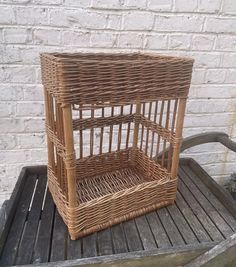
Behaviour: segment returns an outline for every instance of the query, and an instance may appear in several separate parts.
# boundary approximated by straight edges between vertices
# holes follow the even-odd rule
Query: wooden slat
[[[82,257],[81,248],[82,250],[81,239],[75,240],[71,240],[70,236],[68,234],[68,238],[67,255],[67,259],[70,260],[75,259],[79,259]]]
[[[194,183],[193,184],[190,178],[189,179],[189,174],[188,174],[182,170],[182,167],[181,170],[186,174],[181,176],[185,178],[184,179],[182,178],[184,182],[195,197],[201,206],[205,211],[223,235],[225,237],[230,236],[233,232],[232,230],[222,217],[220,215],[217,211],[206,198],[197,187]]]
[[[145,250],[152,250],[157,248],[154,238],[148,223],[147,220],[145,216],[139,216],[141,217],[137,217],[135,220],[139,233],[144,249]]]
[[[236,262],[236,256],[235,258],[236,248],[236,233],[234,233],[234,234],[225,240],[216,245],[208,251],[196,258],[192,261],[185,265],[185,267],[202,267],[200,266],[209,267],[221,267],[223,266],[228,267],[235,266]]]
[[[68,232],[66,226],[63,221],[57,210],[56,209],[55,214],[54,226],[52,240],[52,245],[50,259],[51,262],[57,261],[61,261],[65,259],[66,253],[66,244],[67,236]]]
[[[53,223],[55,211],[55,207],[51,194],[48,189],[47,190],[44,207],[42,213],[41,220],[39,228],[38,236],[35,245],[34,252],[32,262],[35,263],[41,263],[48,262],[50,253],[51,243],[51,239],[53,228]]]
[[[191,204],[190,202],[190,206],[186,203],[182,196],[178,191],[177,193],[176,200],[176,204],[181,211],[184,216],[186,220],[189,224],[193,230],[195,234],[200,242],[210,242],[211,240],[210,236],[209,235],[204,228],[197,218],[193,212],[191,208]]]
[[[146,217],[150,226],[152,232],[154,236],[156,242],[158,246],[158,248],[164,248],[171,247],[171,244],[169,239],[164,229],[156,212],[151,212],[146,215]]]
[[[195,215],[208,233],[212,240],[216,241],[220,241],[223,240],[223,236],[222,235],[208,216],[194,197],[187,187],[182,181],[180,178],[178,182],[178,187],[181,194],[186,201],[186,202],[190,204],[191,208]]]
[[[25,185],[23,189],[23,193],[20,198],[12,225],[3,250],[0,261],[0,266],[5,266],[14,265],[19,243],[20,241],[25,222],[28,214],[28,211],[32,196],[36,181],[37,177],[36,175],[31,175],[33,176],[28,176]]]
[[[195,173],[189,166],[185,165],[183,165],[182,168],[195,185],[198,187],[201,192],[215,208],[226,222],[231,228],[234,231],[236,231],[236,221],[235,219],[229,212],[225,207],[214,195],[203,183]]]
[[[211,243],[207,243],[190,246],[173,247],[166,249],[160,249],[152,251],[147,251],[147,250],[116,254],[114,255],[109,255],[101,257],[95,257],[79,259],[67,261],[50,263],[51,264],[47,264],[47,267],[76,267],[87,267],[91,266],[96,267],[162,267],[169,266],[167,267],[178,266],[183,266],[187,263],[213,247],[216,243],[212,242]],[[230,267],[235,265],[231,265]]]
[[[169,214],[169,213],[166,208],[163,208],[159,210],[158,209],[157,213],[164,227],[173,246],[175,246],[184,245],[185,243],[177,228]]]
[[[123,226],[127,241],[127,243],[129,251],[136,251],[143,250],[142,242],[141,242],[137,228],[134,220],[130,220],[123,223]]]
[[[110,228],[103,230],[97,233],[98,252],[98,255],[109,255],[113,254],[112,243],[111,233]]]
[[[167,211],[168,210],[178,229],[181,233],[182,236],[185,241],[186,244],[193,244],[198,243],[198,241],[195,235],[192,230],[183,216],[180,211],[175,204],[167,207]]]
[[[96,239],[97,241],[97,233],[93,233],[95,234],[91,234],[86,236],[82,239],[83,249],[83,257],[85,258],[97,256]]]
[[[126,242],[125,235],[123,229],[122,224],[117,224],[111,228],[114,251],[115,254],[119,253],[123,253],[128,252],[128,250]]]
[[[27,178],[27,169],[25,166],[21,171],[13,191],[9,200],[4,201],[4,202],[0,210],[0,256],[1,254],[8,235],[9,230],[12,224],[16,210],[17,209],[20,198],[23,193],[23,189]]]
[[[35,192],[32,204],[31,209],[28,216],[27,223],[22,236],[20,246],[19,244],[18,251],[16,260],[16,264],[20,265],[29,263],[30,262],[33,254],[33,250],[37,233],[39,223],[39,219],[40,219],[43,201],[46,185],[46,175],[40,175],[38,179],[38,181]]]
[[[217,183],[197,162],[192,159],[186,158],[188,159],[182,159],[181,162],[184,165],[189,164],[189,165],[194,172],[197,173],[198,177],[204,184],[217,198],[236,219],[236,202],[233,198],[230,193]]]

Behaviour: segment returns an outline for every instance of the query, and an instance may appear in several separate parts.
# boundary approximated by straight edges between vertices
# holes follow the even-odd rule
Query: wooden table
[[[193,159],[180,159],[179,176],[177,198],[175,204],[126,222],[119,224],[107,229],[87,236],[76,241],[71,241],[66,227],[56,209],[46,185],[46,166],[23,168],[11,198],[2,208],[0,220],[0,266],[36,264],[49,263],[44,266],[107,266],[143,266],[177,266],[188,262],[236,232],[236,206],[234,201]]]

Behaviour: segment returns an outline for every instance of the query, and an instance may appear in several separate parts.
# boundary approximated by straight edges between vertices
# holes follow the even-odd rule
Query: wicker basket
[[[185,107],[191,78],[193,59],[146,54],[54,54],[41,54],[42,76],[45,94],[46,118],[46,128],[48,140],[48,182],[50,190],[59,212],[67,225],[72,239],[91,233],[174,202],[176,194],[177,182],[177,172]]]

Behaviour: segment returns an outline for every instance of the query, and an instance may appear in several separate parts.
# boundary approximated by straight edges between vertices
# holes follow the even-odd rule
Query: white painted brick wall
[[[0,202],[9,197],[21,168],[26,165],[46,163],[46,145],[44,129],[43,95],[40,77],[39,53],[57,51],[147,51],[179,56],[189,56],[195,59],[194,69],[185,122],[184,136],[209,131],[225,131],[236,141],[236,0],[230,0],[75,0],[0,0],[0,123],[1,127],[0,138]],[[221,145],[215,144],[208,144],[190,149],[186,154],[197,159],[218,181],[223,182],[231,173],[236,171],[236,156]]]

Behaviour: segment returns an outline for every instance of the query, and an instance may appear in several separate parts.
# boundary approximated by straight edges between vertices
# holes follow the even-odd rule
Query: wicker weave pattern
[[[126,55],[122,57],[112,54],[104,56],[103,54],[87,54],[87,56],[62,54],[51,54],[43,56],[43,64],[46,68],[45,78],[48,85],[48,89],[56,98],[58,102],[62,103],[91,104],[108,102],[111,104],[135,102],[138,99],[153,100],[180,97],[185,97],[188,90],[191,77],[191,72],[192,61],[188,59],[183,59],[172,57],[165,57],[137,54],[133,54],[132,56]],[[60,81],[56,78],[61,76]]]
[[[87,234],[174,202],[176,191],[178,162],[186,100],[190,83],[193,62],[191,59],[142,54],[41,54],[42,77],[44,86],[46,114],[46,128],[48,139],[48,173],[49,187],[58,209],[68,227],[72,240]],[[89,144],[85,141],[89,136]],[[168,153],[164,152],[169,147]]]

